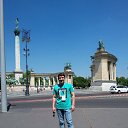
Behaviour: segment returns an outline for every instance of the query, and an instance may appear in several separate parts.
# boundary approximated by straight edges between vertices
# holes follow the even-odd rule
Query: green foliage
[[[40,86],[43,86],[43,82],[44,84],[43,79],[41,76],[40,81]]]
[[[28,84],[30,84],[30,79],[31,75],[30,77],[31,73],[31,69],[30,72],[28,69],[27,73],[23,73],[23,77],[20,78],[19,81],[22,85],[25,85],[26,81],[26,77],[28,74]]]
[[[18,82],[15,78],[14,74],[8,74],[10,75],[6,76],[6,82],[10,87],[15,85],[19,83]]]
[[[35,81],[35,86],[37,87],[39,84],[38,78],[36,76]]]
[[[116,80],[118,85],[121,85],[128,86],[128,78],[122,77],[117,77]]]
[[[73,84],[75,88],[86,88],[90,87],[91,81],[91,79],[89,78],[85,78],[80,76],[78,77],[74,75],[73,80]]]
[[[21,85],[25,85],[26,79],[27,78],[21,77],[23,78],[19,78],[19,81]]]
[[[74,73],[73,78],[73,84],[75,88],[86,88],[90,87],[91,83],[91,78],[90,77],[86,78],[79,76],[78,78]],[[122,77],[117,77],[116,80],[117,81],[117,85],[121,85],[128,86],[128,78]]]

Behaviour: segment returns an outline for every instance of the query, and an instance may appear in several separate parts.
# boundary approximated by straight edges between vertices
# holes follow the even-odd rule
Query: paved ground
[[[77,108],[75,112],[73,112],[73,119],[75,127],[76,128],[128,128],[128,122],[127,124],[128,118],[128,110],[127,108],[123,109],[117,108],[116,109],[104,108],[105,109],[99,108]],[[52,116],[51,108],[43,108],[38,109],[25,109],[15,110],[11,110],[7,113],[0,113],[0,128],[59,128],[58,125],[58,123],[57,116],[53,117]]]
[[[75,127],[73,128],[128,128],[128,108],[76,108],[76,111],[72,113]],[[0,128],[60,128],[58,127],[58,123],[57,116],[53,117],[52,118],[52,113],[51,108],[35,108],[31,109],[10,109],[10,111],[6,113],[0,113]],[[46,91],[42,93],[45,94],[43,95],[52,93],[50,91]],[[82,92],[86,93],[85,92],[90,94],[92,92],[86,91],[81,91],[82,94]],[[11,95],[11,94],[7,96],[16,96],[16,94],[14,95],[15,94]],[[23,95],[25,94],[20,94],[20,96]]]
[[[37,95],[51,95],[52,94],[52,90],[48,89],[49,90],[44,90],[39,92],[38,94],[37,91],[30,91],[30,96]],[[107,92],[102,92],[94,91],[83,89],[84,90],[80,89],[76,89],[75,92],[76,94],[80,93],[81,94],[92,94],[101,93],[105,93]],[[25,96],[25,92],[21,91],[20,92],[14,91],[10,92],[7,92],[8,97],[22,96]]]

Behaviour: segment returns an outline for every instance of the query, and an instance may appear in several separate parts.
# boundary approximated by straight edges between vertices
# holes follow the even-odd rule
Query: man
[[[65,78],[65,74],[64,73],[60,73],[58,76],[59,84],[55,85],[53,89],[53,96],[52,107],[53,113],[56,112],[57,112],[58,117],[59,121],[60,128],[65,128],[65,125],[64,118],[66,118],[66,123],[67,121],[68,128],[74,128],[72,119],[72,115],[71,111],[72,113],[75,109],[75,97],[73,85],[69,84],[64,82]]]

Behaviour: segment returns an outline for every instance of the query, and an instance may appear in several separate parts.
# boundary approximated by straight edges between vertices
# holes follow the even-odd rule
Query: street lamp
[[[29,93],[29,89],[28,76],[28,60],[29,52],[28,54],[29,50],[27,45],[30,41],[30,30],[28,30],[28,31],[23,29],[22,32],[22,42],[26,42],[26,47],[23,49],[25,53],[26,61],[26,88],[25,95],[27,96],[31,95]]]
[[[1,108],[2,112],[7,112],[7,94],[6,79],[6,72],[5,57],[5,48],[4,33],[4,4],[3,0],[0,0],[0,65],[1,79],[1,86],[0,84],[1,88]]]

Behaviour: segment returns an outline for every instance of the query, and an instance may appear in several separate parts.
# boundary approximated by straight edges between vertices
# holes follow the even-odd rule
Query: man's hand
[[[72,94],[72,109],[71,107],[72,113],[75,109],[75,93],[74,92],[70,93]]]
[[[54,106],[52,109],[53,112],[56,112],[56,108]]]
[[[55,104],[56,100],[55,95],[53,95],[52,102],[52,111],[55,112],[56,112],[56,109]]]
[[[73,104],[71,109],[73,113],[74,110],[75,112],[75,106]]]
[[[55,117],[56,108],[54,106],[52,109],[53,113],[53,117]]]

